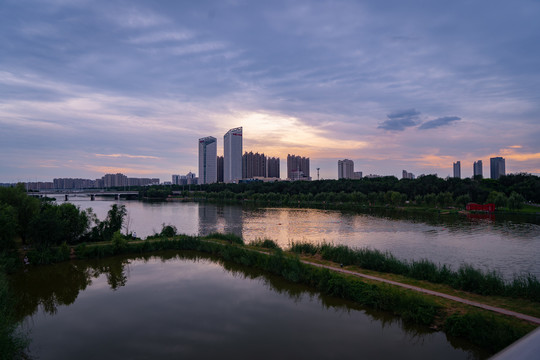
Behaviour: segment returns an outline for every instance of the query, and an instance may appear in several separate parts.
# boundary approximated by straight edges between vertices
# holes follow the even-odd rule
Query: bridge
[[[53,192],[49,191],[36,193],[29,193],[28,195],[36,197],[52,197],[56,198],[64,196],[64,201],[68,201],[69,198],[78,197],[90,197],[90,201],[94,201],[96,197],[114,197],[116,201],[122,198],[138,198],[140,192],[136,191],[130,191],[108,190],[64,190]]]

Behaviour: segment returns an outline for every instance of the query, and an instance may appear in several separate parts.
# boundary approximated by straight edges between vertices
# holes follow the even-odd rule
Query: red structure
[[[471,211],[477,211],[494,212],[495,210],[495,204],[491,203],[487,204],[482,204],[470,203],[466,205],[466,210]]]

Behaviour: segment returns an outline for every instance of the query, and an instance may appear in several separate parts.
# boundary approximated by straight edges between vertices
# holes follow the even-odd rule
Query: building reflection
[[[244,223],[243,218],[243,212],[242,207],[236,206],[205,203],[207,204],[199,204],[198,210],[199,218],[199,226],[198,231],[199,235],[204,236],[215,232],[228,233],[232,233],[241,237],[243,236],[243,227]]]

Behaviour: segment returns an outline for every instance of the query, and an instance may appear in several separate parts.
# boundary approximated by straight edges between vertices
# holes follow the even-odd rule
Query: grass
[[[296,254],[319,255],[324,259],[345,265],[353,265],[365,269],[401,275],[415,279],[448,285],[454,288],[483,295],[507,296],[524,298],[540,303],[540,282],[534,275],[530,274],[518,276],[509,282],[505,282],[500,274],[493,272],[484,272],[466,264],[461,266],[455,271],[446,265],[438,265],[426,259],[415,261],[407,261],[398,259],[390,253],[366,248],[353,249],[343,245],[299,243],[292,243],[290,250]]]

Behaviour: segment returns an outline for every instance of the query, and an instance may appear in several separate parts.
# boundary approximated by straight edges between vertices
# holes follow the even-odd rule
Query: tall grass
[[[461,265],[455,272],[447,265],[436,264],[426,259],[411,261],[407,261],[398,259],[390,253],[366,248],[353,249],[343,245],[334,245],[326,243],[319,244],[297,243],[292,243],[290,250],[298,254],[320,255],[323,259],[347,265],[354,265],[366,269],[402,275],[416,279],[445,284],[457,289],[463,290],[483,295],[492,295],[518,297],[540,302],[540,281],[532,274],[517,276],[511,282],[506,282],[498,272],[485,272],[467,264]]]

